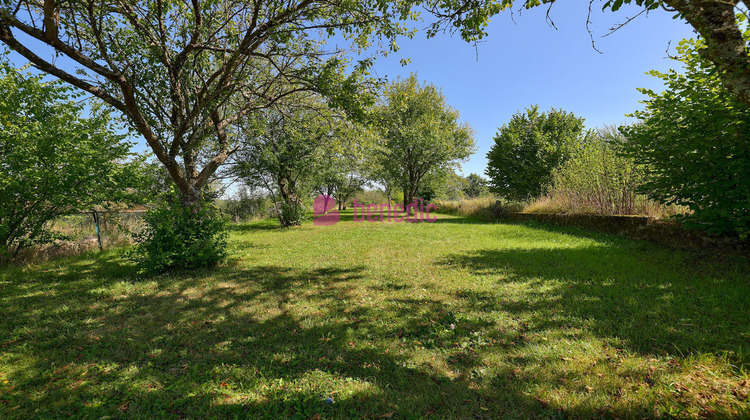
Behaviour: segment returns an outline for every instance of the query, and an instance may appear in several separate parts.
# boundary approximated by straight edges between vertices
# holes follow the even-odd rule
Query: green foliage
[[[233,221],[238,222],[251,220],[257,218],[262,218],[266,216],[269,205],[269,200],[266,196],[262,195],[244,186],[239,188],[235,195],[230,199],[225,201],[223,209],[226,213]]]
[[[310,109],[302,109],[287,113],[269,112],[254,122],[253,126],[247,129],[247,137],[252,138],[239,154],[238,174],[248,186],[265,188],[279,205],[277,215],[281,224],[286,227],[296,226],[301,223],[304,210],[300,207],[303,195],[307,192],[303,186],[315,174],[326,145],[334,139],[332,125],[336,117],[324,109],[313,109],[321,103],[310,103]]]
[[[649,73],[665,81],[666,89],[662,94],[646,89],[640,91],[648,96],[645,108],[632,114],[640,120],[639,124],[621,129],[628,139],[625,145],[626,154],[648,169],[642,191],[662,203],[687,206],[693,213],[685,216],[686,225],[716,233],[732,233],[746,236],[750,231],[750,148],[747,143],[750,136],[750,109],[736,98],[723,86],[711,63],[699,54],[702,44],[700,40],[682,40],[678,48],[678,59],[684,66],[684,71],[663,73],[653,71]]]
[[[144,139],[154,154],[165,167],[186,202],[197,203],[213,176],[238,149],[245,137],[238,135],[238,125],[244,117],[255,116],[270,108],[287,112],[299,107],[298,95],[317,93],[326,98],[326,105],[361,117],[374,101],[373,88],[377,81],[367,77],[374,55],[397,49],[395,39],[399,36],[412,34],[403,21],[417,18],[410,1],[365,0],[315,0],[300,2],[286,2],[274,0],[242,1],[149,1],[104,3],[93,1],[51,1],[22,0],[12,3],[0,1],[0,40],[41,69],[117,108]],[[356,63],[343,51],[358,50],[364,58]],[[63,66],[45,57],[71,57]],[[335,45],[326,43],[326,37],[338,35]]]
[[[589,132],[584,131],[584,119],[565,111],[553,109],[547,112],[539,112],[538,106],[532,106],[523,113],[516,113],[507,124],[504,124],[494,138],[494,143],[487,155],[488,163],[486,173],[490,179],[490,190],[510,200],[522,200],[538,197],[546,192],[547,186],[551,183],[553,171],[568,159],[575,144],[589,136]]]
[[[322,147],[316,158],[315,166],[310,181],[314,193],[333,197],[340,210],[352,198],[354,194],[361,191],[370,184],[370,179],[377,177],[376,173],[378,169],[375,159],[376,137],[372,129],[367,129],[364,125],[345,120],[339,120],[334,123],[335,130]]]
[[[128,257],[137,263],[142,271],[156,273],[174,269],[191,269],[215,266],[225,260],[227,253],[227,240],[226,223],[219,215],[217,208],[205,201],[198,208],[184,205],[178,198],[163,201],[144,216],[144,227],[142,231],[134,235],[136,245],[127,252]]]
[[[301,225],[304,220],[306,220],[305,213],[306,215],[306,207],[301,200],[299,201],[282,202],[278,206],[277,216],[282,226],[286,227],[297,226]]]
[[[345,203],[345,207],[351,208],[353,204],[353,200],[356,200],[358,204],[381,204],[388,203],[389,198],[386,193],[380,190],[369,189],[365,189],[355,193],[350,200]],[[399,195],[394,196],[390,198],[397,201],[403,198]]]
[[[640,214],[636,205],[643,201],[637,193],[637,188],[643,180],[644,168],[631,159],[618,154],[619,145],[623,139],[609,136],[601,131],[584,142],[578,144],[574,147],[570,158],[554,171],[553,182],[550,193],[554,197],[564,200],[572,211],[579,213],[591,212],[606,215],[625,215]]]
[[[465,181],[465,185],[463,189],[464,194],[469,198],[475,198],[486,195],[489,191],[486,180],[479,175],[472,173],[466,177]]]
[[[423,179],[417,192],[416,197],[429,202],[438,199],[461,199],[464,195],[463,191],[466,186],[466,180],[462,177],[454,172],[453,168],[438,168],[438,169],[428,172]]]
[[[17,255],[20,250],[35,244],[49,242],[58,238],[44,228],[45,223],[60,216],[87,209],[94,205],[121,204],[136,200],[129,188],[139,187],[143,173],[140,159],[124,161],[135,156],[128,152],[132,144],[124,140],[124,136],[112,134],[115,129],[108,111],[94,103],[89,119],[80,117],[85,105],[73,101],[68,89],[57,83],[44,83],[40,77],[22,73],[2,61],[0,69],[0,256],[4,259]]]
[[[419,83],[415,74],[406,79],[400,79],[387,87],[380,104],[375,110],[375,117],[382,132],[383,146],[379,154],[379,161],[382,166],[384,175],[390,182],[403,188],[405,202],[411,202],[418,192],[422,180],[428,173],[453,168],[461,161],[469,157],[475,149],[472,128],[466,124],[460,124],[458,112],[447,105],[444,95],[433,85]]]

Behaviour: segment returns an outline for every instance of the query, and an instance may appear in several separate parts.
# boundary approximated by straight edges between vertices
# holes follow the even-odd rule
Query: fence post
[[[92,214],[95,225],[97,235],[98,245],[101,252],[103,250],[100,232],[99,220],[97,212],[94,210],[92,210]]]

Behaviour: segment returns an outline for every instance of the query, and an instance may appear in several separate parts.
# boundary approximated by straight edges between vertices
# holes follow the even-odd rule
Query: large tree
[[[367,47],[371,36],[391,38],[404,31],[397,18],[408,17],[408,7],[394,9],[390,2],[379,0],[354,1],[344,0],[169,1],[165,0],[6,0],[0,2],[0,40],[42,70],[102,100],[124,114],[137,132],[143,137],[176,184],[185,204],[195,206],[200,202],[202,191],[216,171],[237,149],[234,123],[257,110],[294,104],[286,101],[296,92],[313,90],[325,93],[333,105],[354,106],[359,102],[350,98],[362,73],[355,71],[343,76],[347,63],[340,51],[325,47],[324,36],[337,32],[351,39],[355,47]],[[366,69],[367,61],[356,69]]]
[[[447,105],[444,95],[433,85],[420,83],[413,73],[409,78],[396,80],[386,88],[381,100],[374,113],[382,132],[383,146],[379,159],[384,171],[388,177],[403,188],[405,207],[414,200],[423,179],[428,172],[451,167],[468,158],[475,149],[473,131],[469,125],[458,123],[459,113]]]
[[[547,112],[540,112],[538,106],[532,106],[522,113],[516,113],[507,124],[504,124],[494,138],[494,143],[487,155],[488,163],[486,173],[490,180],[490,190],[508,199],[521,200],[538,197],[544,193],[551,182],[553,171],[569,157],[573,147],[581,137],[586,135],[584,128],[584,120],[568,112],[553,109]]]

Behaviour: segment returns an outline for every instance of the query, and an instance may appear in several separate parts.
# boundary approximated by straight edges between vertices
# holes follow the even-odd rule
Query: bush
[[[513,116],[508,124],[503,125],[494,138],[494,143],[487,155],[488,165],[485,173],[490,178],[489,185],[490,191],[510,200],[525,200],[538,197],[546,192],[546,187],[550,184],[553,171],[568,159],[573,145],[590,134],[584,130],[584,119],[567,112],[553,109],[547,112],[539,112],[538,106],[529,107],[524,113],[518,113]]]
[[[85,103],[75,102],[76,97],[57,82],[47,83],[38,76],[19,72],[4,61],[0,61],[0,194],[0,265],[9,262],[25,249],[40,244],[50,243],[65,237],[49,230],[44,226],[54,219],[102,204],[122,204],[137,201],[132,191],[142,185],[142,161],[128,151],[132,145],[122,134],[112,134],[119,128],[108,111],[96,102],[91,102],[88,118],[83,118]]]
[[[215,266],[225,260],[227,243],[226,222],[220,217],[216,208],[208,202],[203,202],[198,212],[182,204],[178,199],[164,201],[144,216],[144,229],[133,236],[136,245],[128,252],[128,256],[133,260],[146,272],[162,272],[171,269],[191,269]]]
[[[265,196],[255,193],[244,186],[238,190],[234,197],[224,202],[224,210],[229,217],[235,222],[239,222],[266,217],[270,206],[270,200]]]
[[[282,203],[278,207],[277,215],[282,226],[285,227],[300,226],[305,217],[305,207],[303,203],[300,202]]]
[[[629,158],[619,156],[617,152],[617,144],[600,133],[575,147],[570,158],[554,172],[550,195],[561,201],[574,213],[592,213],[604,215],[626,215],[643,214],[639,206],[647,200],[636,192],[644,177],[644,169]]]
[[[750,234],[750,149],[747,142],[750,137],[750,109],[730,93],[723,85],[711,62],[699,52],[704,46],[701,40],[683,40],[678,48],[678,60],[685,64],[683,73],[672,71],[668,73],[651,72],[665,82],[666,90],[660,94],[644,89],[640,90],[649,96],[644,110],[634,113],[641,123],[622,130],[627,138],[626,151],[636,162],[645,166],[647,170],[643,191],[652,198],[666,204],[679,204],[687,207],[693,212],[684,217],[686,226],[698,228],[712,233],[737,235],[744,237]]]

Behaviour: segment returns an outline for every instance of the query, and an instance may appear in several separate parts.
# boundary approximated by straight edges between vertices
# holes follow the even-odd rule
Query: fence
[[[60,257],[74,255],[97,249],[101,250],[121,246],[130,242],[132,234],[140,231],[143,227],[143,215],[147,212],[143,210],[124,210],[122,211],[90,211],[61,217],[47,223],[45,229],[63,235],[65,239],[23,250],[17,259],[22,262],[37,262]]]

